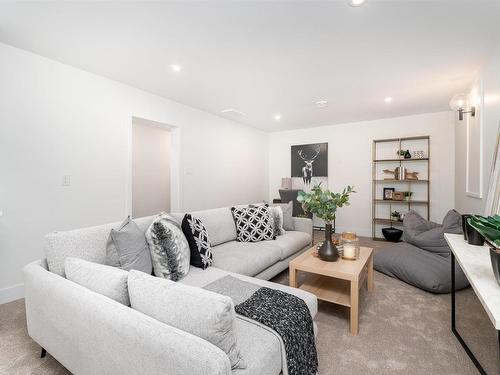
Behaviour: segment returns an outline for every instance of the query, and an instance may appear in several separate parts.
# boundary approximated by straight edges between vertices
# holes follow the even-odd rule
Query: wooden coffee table
[[[289,280],[290,286],[299,288],[315,294],[318,299],[345,306],[350,307],[350,331],[352,335],[358,335],[359,290],[366,280],[368,292],[372,292],[374,287],[373,274],[373,248],[361,247],[358,260],[345,260],[341,258],[335,262],[329,262],[323,261],[316,256],[317,251],[315,246],[300,255],[289,263]],[[304,282],[299,286],[297,284],[297,271],[302,271],[308,273]]]

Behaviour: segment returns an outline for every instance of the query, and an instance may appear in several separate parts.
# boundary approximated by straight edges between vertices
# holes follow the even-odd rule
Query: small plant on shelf
[[[392,211],[391,214],[391,220],[396,221],[401,221],[401,213],[398,211]]]
[[[404,191],[403,194],[404,198],[406,201],[410,201],[411,197],[413,194],[413,192],[409,191]]]

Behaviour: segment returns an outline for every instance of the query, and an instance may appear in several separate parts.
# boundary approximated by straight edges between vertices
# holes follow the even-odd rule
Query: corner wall
[[[371,216],[372,198],[371,193],[372,143],[373,139],[394,138],[422,135],[429,135],[431,139],[431,220],[440,222],[448,210],[454,208],[454,114],[451,111],[385,119],[272,133],[270,137],[269,199],[277,197],[280,186],[281,178],[290,176],[290,145],[328,142],[328,179],[329,189],[339,191],[347,185],[354,185],[357,192],[350,197],[351,206],[339,209],[337,217],[337,231],[354,231],[363,236],[371,236]]]
[[[478,73],[478,80],[476,84],[470,88],[470,92],[478,92],[479,96],[477,99],[477,117],[471,121],[471,126],[481,126],[481,143],[480,156],[482,160],[482,197],[479,198],[468,195],[466,191],[467,145],[468,134],[467,129],[471,120],[469,115],[465,115],[464,121],[459,121],[457,115],[455,130],[456,145],[455,164],[455,204],[459,212],[465,213],[484,214],[488,190],[489,179],[500,121],[500,45]]]
[[[131,137],[133,116],[163,123],[179,129],[179,165],[180,195],[178,205],[181,210],[192,210],[261,201],[267,197],[268,187],[267,158],[268,134],[263,132],[110,80],[4,44],[0,44],[0,208],[3,214],[0,218],[0,303],[22,297],[22,267],[29,262],[43,257],[43,236],[50,231],[71,229],[123,220],[130,213]],[[63,175],[71,175],[71,186],[62,186]]]

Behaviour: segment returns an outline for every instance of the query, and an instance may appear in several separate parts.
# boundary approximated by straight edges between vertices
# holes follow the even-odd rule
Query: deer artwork
[[[315,149],[314,155],[310,156],[304,153],[302,149],[298,151],[298,154],[301,158],[304,161],[305,165],[302,169],[303,179],[304,184],[309,185],[313,176],[313,163],[317,156],[319,155],[320,151],[320,146],[318,145]]]

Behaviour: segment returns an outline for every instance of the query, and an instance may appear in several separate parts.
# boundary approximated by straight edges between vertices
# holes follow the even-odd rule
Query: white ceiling
[[[224,116],[269,131],[349,122],[445,110],[452,95],[465,89],[499,40],[500,32],[500,0],[370,0],[362,7],[354,8],[347,5],[347,0],[329,1],[310,1],[186,1],[157,3],[135,2],[110,3],[96,2],[71,3],[67,2],[37,3],[14,2],[0,3],[0,41],[219,115],[223,109],[234,108],[246,114]],[[322,98],[329,101],[327,108],[316,108],[314,103]],[[182,72],[174,73],[170,68],[171,64],[181,64]],[[383,99],[389,95],[395,99],[387,105]],[[276,113],[283,115],[280,121],[273,120]]]

